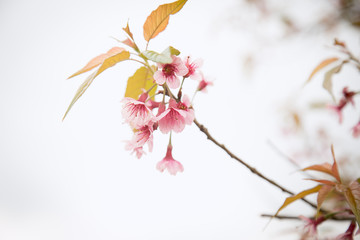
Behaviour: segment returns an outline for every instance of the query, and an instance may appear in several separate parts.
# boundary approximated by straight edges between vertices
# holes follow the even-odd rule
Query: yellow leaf
[[[73,77],[91,70],[92,69],[100,65],[105,59],[121,52],[125,49],[124,48],[116,47],[112,47],[107,53],[101,54],[98,56],[89,61],[86,65],[86,66],[81,69],[69,77],[67,78],[69,79]]]
[[[354,181],[350,183],[348,187],[343,187],[342,191],[344,194],[349,205],[351,210],[355,216],[357,222],[359,227],[360,227],[360,184],[358,181]]]
[[[307,80],[306,84],[307,83],[308,83],[317,72],[330,64],[338,60],[338,59],[339,58],[336,57],[332,58],[326,59],[319,64],[312,72]]]
[[[128,80],[126,89],[125,93],[125,97],[130,97],[138,100],[138,96],[142,93],[143,93],[143,89],[147,90],[151,88],[154,85],[153,72],[148,69],[145,67],[140,67]],[[154,95],[156,91],[156,85],[149,93],[150,96]],[[153,70],[155,70],[155,67],[153,67]]]
[[[117,63],[121,61],[129,59],[130,55],[131,54],[127,51],[122,51],[122,52],[107,58],[101,65],[98,70],[93,73],[89,76],[87,78],[83,83],[78,89],[68,108],[65,113],[62,120],[64,120],[70,110],[75,103],[83,94],[87,89],[93,81],[95,78],[97,76],[102,72],[108,68],[113,66]]]
[[[144,24],[143,28],[143,32],[145,40],[148,42],[155,37],[167,27],[169,20],[170,15],[172,15],[176,13],[181,10],[184,5],[187,1],[188,0],[178,0],[178,1],[171,3],[161,5],[149,15]]]
[[[296,195],[286,198],[283,204],[278,210],[274,216],[277,216],[280,211],[293,202],[299,199],[303,198],[308,195],[311,194],[318,192],[321,188],[322,186],[320,185],[318,185],[315,187],[301,192]]]

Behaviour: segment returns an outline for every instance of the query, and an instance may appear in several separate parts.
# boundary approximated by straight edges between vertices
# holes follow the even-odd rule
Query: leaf
[[[334,177],[338,180],[339,183],[341,183],[340,173],[339,175],[339,173],[337,164],[335,156],[334,151],[333,145],[331,145],[331,150],[334,162],[331,169],[332,172]]]
[[[105,70],[115,65],[116,63],[129,59],[130,55],[131,54],[127,51],[122,51],[122,52],[107,58],[102,64],[97,71],[96,71],[89,76],[87,78],[83,83],[78,89],[75,95],[65,113],[62,120],[64,120],[70,110],[75,103],[83,94],[87,89],[93,81],[95,78],[97,76]]]
[[[173,62],[172,55],[179,55],[180,53],[180,51],[170,46],[164,50],[161,54],[158,53],[153,51],[147,50],[141,53],[146,57],[146,58],[152,61],[165,64]]]
[[[303,171],[310,170],[322,172],[328,174],[332,176],[333,174],[331,169],[332,167],[332,165],[328,163],[322,163],[324,164],[319,164],[310,166],[303,169],[301,170]]]
[[[130,30],[128,22],[127,21],[127,26],[124,28],[122,28],[128,35],[132,40],[134,40],[132,32]]]
[[[137,99],[139,95],[143,92],[142,89],[148,89],[154,85],[153,74],[150,70],[145,67],[140,67],[128,80],[126,89],[125,93],[125,97],[130,97],[136,99]],[[150,96],[154,95],[156,91],[156,85],[149,93]],[[155,70],[155,67],[153,67],[153,70]]]
[[[320,185],[318,185],[315,187],[301,192],[296,195],[286,198],[283,204],[278,210],[274,216],[277,216],[280,211],[293,202],[299,199],[301,199],[310,194],[312,194],[318,192],[321,188],[322,186]]]
[[[69,79],[73,77],[91,70],[96,67],[100,65],[106,59],[125,50],[123,49],[125,48],[116,47],[112,47],[107,53],[101,54],[98,56],[89,61],[86,65],[86,66],[81,69],[69,77],[67,78]]]
[[[320,190],[318,191],[317,202],[317,212],[318,214],[320,209],[322,205],[322,204],[331,191],[334,189],[334,186],[326,185],[322,185]]]
[[[180,11],[184,5],[187,1],[188,0],[178,0],[178,1],[171,3],[161,5],[148,16],[145,22],[143,27],[143,31],[144,39],[148,42],[152,39],[154,38],[167,27],[169,21],[170,15],[172,15]]]
[[[332,63],[338,60],[338,58],[336,57],[332,58],[330,58],[326,59],[319,64],[312,72],[306,82],[306,83],[310,82],[310,81],[315,74],[322,69]]]
[[[305,180],[310,180],[324,184],[324,185],[335,186],[337,185],[337,183],[332,181],[326,180],[311,179],[307,179]]]
[[[325,73],[324,80],[322,85],[324,89],[328,91],[332,98],[334,102],[336,102],[335,97],[332,90],[332,75],[336,73],[340,72],[340,71],[342,67],[343,63],[339,64],[341,65],[336,66]]]
[[[356,181],[354,181],[345,189],[344,194],[349,205],[351,209],[351,210],[355,216],[359,227],[360,227],[360,186],[359,179]]]

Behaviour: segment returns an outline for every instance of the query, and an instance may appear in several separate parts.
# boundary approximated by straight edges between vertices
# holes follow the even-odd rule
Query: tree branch
[[[206,127],[198,122],[195,118],[194,121],[195,125],[196,124],[200,131],[204,133],[210,141],[211,141],[226,152],[230,157],[236,160],[252,172],[272,185],[278,188],[284,192],[289,194],[291,195],[295,195],[294,193],[285,188],[274,181],[268,178],[251,166],[238,157],[225,147],[224,144],[219,143],[219,142],[212,137]],[[300,199],[305,202],[312,207],[316,209],[318,209],[316,205],[303,198]],[[320,209],[321,212],[326,213],[327,211]]]

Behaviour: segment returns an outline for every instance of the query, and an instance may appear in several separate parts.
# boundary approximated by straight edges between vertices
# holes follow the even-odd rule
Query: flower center
[[[176,70],[178,70],[175,68],[177,67],[172,64],[166,64],[163,68],[162,70],[163,74],[167,77],[173,76]]]

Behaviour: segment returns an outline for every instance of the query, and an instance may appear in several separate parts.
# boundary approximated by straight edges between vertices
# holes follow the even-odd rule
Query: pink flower
[[[153,127],[154,123],[152,122],[151,121],[149,125],[146,125],[139,129],[136,129],[132,140],[134,146],[139,147],[144,146],[147,142],[149,146],[149,152],[151,152],[153,147],[153,132],[154,128]]]
[[[336,112],[336,113],[339,117],[339,123],[342,123],[343,118],[342,115],[342,111],[345,106],[346,106],[347,102],[347,100],[343,98],[342,98],[337,106],[329,105],[326,107],[328,108]]]
[[[360,120],[352,129],[352,134],[354,138],[358,138],[360,135]]]
[[[177,103],[174,99],[170,99],[168,109],[165,110],[165,107],[162,103],[159,108],[159,112],[157,118],[160,131],[165,134],[172,130],[177,133],[183,131],[186,124],[190,125],[194,119],[194,113],[193,109],[190,109],[190,102],[187,96],[184,96],[184,101]]]
[[[186,75],[184,77],[188,78],[189,77],[194,80],[201,80],[201,75],[197,68],[200,68],[202,66],[203,62],[201,59],[197,59],[191,62],[191,58],[190,56],[186,56],[184,60],[185,66],[187,67],[188,71]]]
[[[183,76],[187,74],[188,70],[185,65],[179,57],[173,56],[172,55],[173,62],[169,64],[164,64],[158,63],[159,70],[155,72],[153,78],[154,76],[155,81],[160,85],[162,85],[166,82],[169,87],[174,89],[179,87],[180,83],[178,76]]]
[[[122,115],[127,123],[128,123],[134,128],[140,128],[148,124],[148,122],[154,118],[154,117],[150,109],[146,106],[145,101],[147,99],[148,95],[147,93],[142,93],[144,94],[141,94],[138,100],[136,100],[132,98],[125,98],[121,101],[124,103],[122,111]]]
[[[323,216],[322,218],[322,216],[316,219],[310,219],[306,217],[301,215],[302,216],[299,216],[300,219],[306,222],[306,223],[304,227],[304,232],[303,239],[307,239],[309,238],[314,239],[312,238],[316,239],[317,233],[317,226],[326,220]]]
[[[200,91],[206,92],[207,89],[205,88],[209,85],[213,85],[214,84],[210,81],[207,81],[201,73],[201,80],[198,86],[197,90]]]
[[[133,142],[131,141],[129,141],[127,145],[125,147],[126,150],[128,150],[132,151],[131,154],[135,153],[137,158],[139,159],[141,158],[144,153],[145,155],[145,151],[144,151],[142,146],[140,147],[138,147],[134,146]]]
[[[166,156],[163,159],[163,160],[157,163],[156,168],[161,172],[163,172],[166,168],[170,174],[175,175],[178,173],[176,172],[183,172],[184,169],[181,163],[173,159],[172,154],[172,146],[168,144]]]
[[[349,226],[345,233],[341,234],[336,237],[336,240],[351,240],[355,239],[353,237],[354,231],[356,227],[356,225],[354,221],[352,221]]]

